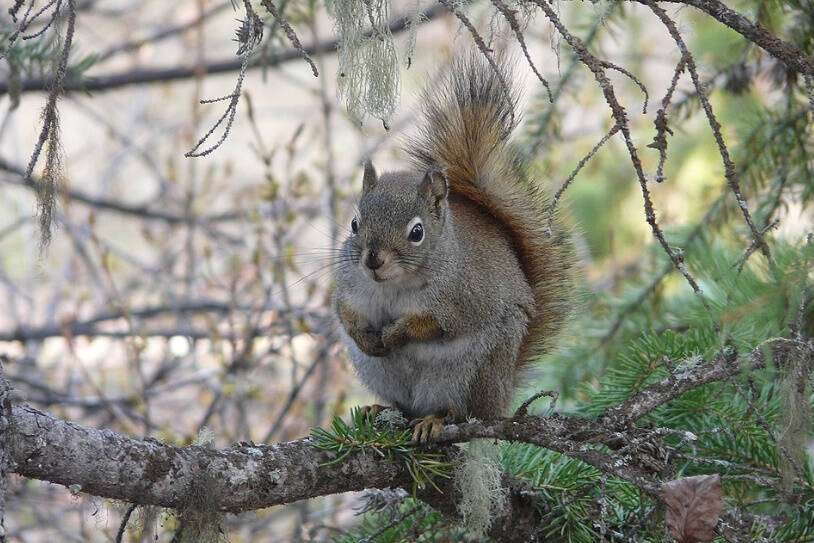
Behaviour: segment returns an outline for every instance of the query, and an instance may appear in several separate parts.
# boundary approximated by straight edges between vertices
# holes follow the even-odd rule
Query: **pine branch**
[[[12,462],[12,471],[28,478],[45,480],[68,486],[79,485],[84,493],[140,504],[182,509],[191,492],[207,492],[223,513],[248,511],[319,496],[371,488],[410,487],[413,480],[407,467],[396,457],[383,457],[372,449],[361,448],[337,461],[336,455],[317,448],[312,437],[271,446],[242,444],[219,450],[201,446],[173,447],[151,439],[135,439],[107,430],[92,429],[64,421],[25,405],[14,405],[11,410],[9,430],[3,433]],[[450,445],[484,437],[535,444],[583,461],[605,473],[628,482],[656,499],[662,482],[647,468],[641,448],[631,446],[654,434],[631,425],[660,405],[704,384],[725,379],[765,364],[761,348],[737,358],[727,349],[708,362],[700,362],[680,375],[646,387],[619,408],[614,408],[598,420],[558,415],[536,416],[448,425],[437,442],[423,451],[451,459],[455,451]],[[534,511],[545,510],[545,504],[534,503],[540,498],[521,482],[507,477],[504,481],[510,494],[509,505],[492,529],[504,540],[520,540],[538,530]],[[438,482],[443,495],[427,487],[418,496],[447,513],[452,513],[454,490],[447,481]],[[784,358],[804,348],[814,355],[814,344],[784,339],[774,340],[775,363],[782,364]]]
[[[763,49],[792,69],[808,76],[814,75],[814,64],[803,51],[794,45],[779,38],[759,24],[753,23],[743,15],[728,7],[719,0],[663,0],[672,3],[689,5],[705,12],[712,17],[740,34],[745,38]],[[635,0],[644,4],[649,4],[651,0]]]

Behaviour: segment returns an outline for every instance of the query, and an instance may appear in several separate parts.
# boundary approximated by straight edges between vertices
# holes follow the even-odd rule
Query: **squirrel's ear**
[[[436,211],[440,209],[441,203],[446,199],[448,191],[448,183],[445,175],[441,170],[431,169],[425,175],[420,185],[420,190],[428,199],[434,207]]]
[[[363,187],[363,192],[367,192],[372,189],[375,185],[377,181],[377,174],[373,165],[369,159],[364,162]]]

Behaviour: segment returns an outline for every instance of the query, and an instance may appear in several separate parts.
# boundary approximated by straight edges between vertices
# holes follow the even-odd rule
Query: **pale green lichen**
[[[395,45],[389,27],[389,0],[333,0],[330,4],[330,12],[335,22],[336,32],[339,37],[339,59],[338,84],[340,96],[352,118],[361,124],[368,115],[381,119],[385,126],[395,110],[398,101],[400,84],[398,61]]]
[[[426,20],[426,17],[421,9],[421,4],[420,0],[414,0],[413,5],[410,11],[410,16],[407,29],[407,42],[405,48],[405,64],[407,68],[410,68],[415,51],[417,40],[418,27]]]
[[[213,474],[208,471],[203,470],[188,488],[184,497],[184,506],[178,509],[177,513],[180,525],[174,537],[182,543],[225,543],[229,541],[223,526],[224,517],[218,506],[219,499],[217,491],[218,482]],[[204,432],[203,443],[211,442],[208,434]]]
[[[505,508],[507,496],[501,482],[500,452],[498,444],[492,440],[478,439],[468,443],[464,449],[462,462],[455,474],[455,481],[461,497],[458,506],[464,528],[480,538],[487,533],[498,513]]]
[[[213,431],[207,427],[203,425],[200,429],[193,443],[194,445],[206,447],[213,447],[215,442],[215,435]]]
[[[375,423],[383,425],[392,430],[403,428],[408,425],[408,421],[400,411],[396,409],[385,409],[376,416]]]
[[[783,488],[789,491],[793,488],[795,477],[804,478],[803,467],[806,461],[806,453],[807,431],[811,426],[812,412],[808,397],[806,385],[810,378],[811,370],[807,367],[808,357],[803,354],[794,353],[798,356],[791,356],[781,386],[782,408],[779,413],[778,422],[780,430],[777,439],[780,464],[781,481]]]

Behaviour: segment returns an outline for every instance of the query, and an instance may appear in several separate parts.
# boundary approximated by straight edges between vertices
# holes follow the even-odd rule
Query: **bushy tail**
[[[509,138],[518,121],[515,110],[519,95],[512,81],[512,64],[504,58],[498,59],[496,71],[477,51],[454,60],[451,70],[441,83],[427,90],[422,98],[422,118],[417,132],[407,143],[407,151],[421,170],[437,167],[445,171],[451,192],[480,206],[496,220],[504,225],[512,240],[534,294],[535,311],[517,363],[523,366],[547,350],[565,323],[570,306],[573,258],[569,239],[556,220],[552,221],[554,228],[549,232],[548,200],[539,187],[525,177],[523,169],[509,145]]]

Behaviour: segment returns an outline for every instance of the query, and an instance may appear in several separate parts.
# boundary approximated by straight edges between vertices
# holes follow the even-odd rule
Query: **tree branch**
[[[0,363],[0,543],[5,543],[6,537],[4,520],[5,506],[5,500],[7,488],[7,475],[12,465],[10,450],[10,442],[8,430],[10,425],[11,412],[10,395],[10,387],[8,383],[4,378],[2,365]]]
[[[334,464],[332,454],[317,449],[310,438],[273,445],[240,444],[219,450],[201,446],[173,447],[151,439],[135,439],[107,430],[94,429],[67,422],[24,405],[12,406],[9,429],[4,433],[15,473],[68,486],[79,485],[84,493],[141,504],[183,509],[192,497],[204,491],[218,511],[237,513],[320,496],[371,488],[410,487],[411,481],[406,469],[395,460],[388,460],[364,449]],[[640,441],[649,431],[628,426],[655,408],[698,386],[732,377],[742,371],[764,366],[761,348],[737,358],[727,349],[708,362],[700,362],[682,374],[644,388],[629,400],[598,420],[558,415],[470,422],[447,426],[431,449],[449,458],[454,454],[451,444],[484,438],[531,443],[581,460],[606,473],[629,482],[656,498],[661,482],[642,464],[643,451],[624,451],[630,443]],[[510,493],[509,505],[493,530],[504,530],[502,540],[519,540],[534,531],[535,500],[540,499],[527,484],[507,477],[504,481]],[[424,490],[418,497],[446,512],[454,512],[451,482],[442,482],[443,496]],[[775,340],[775,359],[800,348],[800,342],[782,339]]]
[[[173,81],[198,77],[202,74],[208,75],[234,72],[241,69],[241,58],[232,58],[199,65],[179,66],[168,68],[144,68],[117,73],[95,76],[87,76],[78,81],[69,71],[63,85],[63,92],[83,91],[87,92],[112,90],[128,86]],[[293,48],[283,50],[266,58],[258,56],[249,63],[248,69],[254,69],[275,66],[302,58],[302,51],[311,56],[334,52],[337,48],[338,40],[332,39],[309,44],[301,49]],[[48,90],[51,83],[51,78],[32,78],[21,81],[21,92]],[[388,25],[392,34],[400,33],[408,28],[411,16],[405,15],[394,18]],[[421,19],[422,23],[436,18],[446,11],[442,6],[434,5],[425,10]],[[8,93],[10,81],[0,81],[0,96]]]
[[[15,472],[24,476],[65,485],[79,485],[85,493],[136,503],[173,508],[183,508],[190,492],[195,490],[201,481],[211,481],[208,489],[221,511],[236,512],[258,509],[317,496],[357,490],[367,487],[384,487],[405,482],[401,467],[394,463],[380,462],[374,454],[360,453],[334,466],[320,466],[331,459],[330,455],[313,448],[309,438],[272,446],[240,445],[218,450],[200,446],[173,447],[151,439],[133,439],[111,431],[88,428],[58,419],[27,406],[14,406],[8,439]]]
[[[104,310],[86,319],[80,320],[64,320],[58,324],[47,325],[36,327],[21,327],[11,330],[0,331],[0,341],[37,341],[52,337],[99,336],[133,336],[131,332],[108,331],[98,328],[99,324],[109,321],[134,318],[143,319],[160,318],[169,315],[213,313],[226,314],[233,312],[261,312],[274,310],[278,318],[300,318],[315,321],[325,321],[325,315],[299,308],[288,310],[267,305],[255,306],[203,299],[197,300],[179,301],[175,303],[132,308],[119,308],[111,310]],[[152,333],[140,330],[136,332],[154,336],[187,335],[183,332],[191,333],[196,337],[201,334],[204,338],[211,337],[211,331],[175,327],[162,329],[152,329]]]
[[[770,32],[761,25],[752,22],[743,15],[728,7],[719,0],[661,0],[666,2],[689,5],[705,12],[709,15],[737,32],[747,39],[760,47],[782,62],[788,67],[803,74],[814,75],[814,63],[807,57],[805,53],[794,45],[784,41]],[[636,0],[647,5],[648,0]]]
[[[246,210],[232,211],[207,215],[197,215],[177,213],[155,209],[151,206],[146,204],[131,204],[109,198],[94,196],[81,191],[70,189],[60,185],[56,189],[59,196],[95,209],[150,221],[163,222],[170,225],[187,224],[196,224],[207,225],[245,220],[246,216]],[[0,157],[0,171],[4,171],[15,177],[0,177],[0,181],[35,191],[40,180],[33,176],[29,179],[25,179],[25,171],[21,168]],[[310,216],[317,212],[320,208],[308,205],[297,210]]]
[[[144,219],[157,220],[172,224],[195,222],[197,218],[152,209],[143,205],[133,205],[101,197],[97,197],[78,191],[58,186],[57,190],[59,194],[72,200],[94,208],[138,217]],[[25,171],[0,157],[0,170],[19,177],[15,179],[0,179],[0,180],[36,191],[40,180],[34,177],[26,178]]]
[[[137,50],[147,45],[153,45],[187,31],[203,23],[227,8],[231,6],[231,0],[226,0],[214,6],[199,14],[194,18],[183,23],[161,29],[147,36],[117,44],[98,54],[95,58],[95,63],[100,63],[109,59],[119,54]]]

